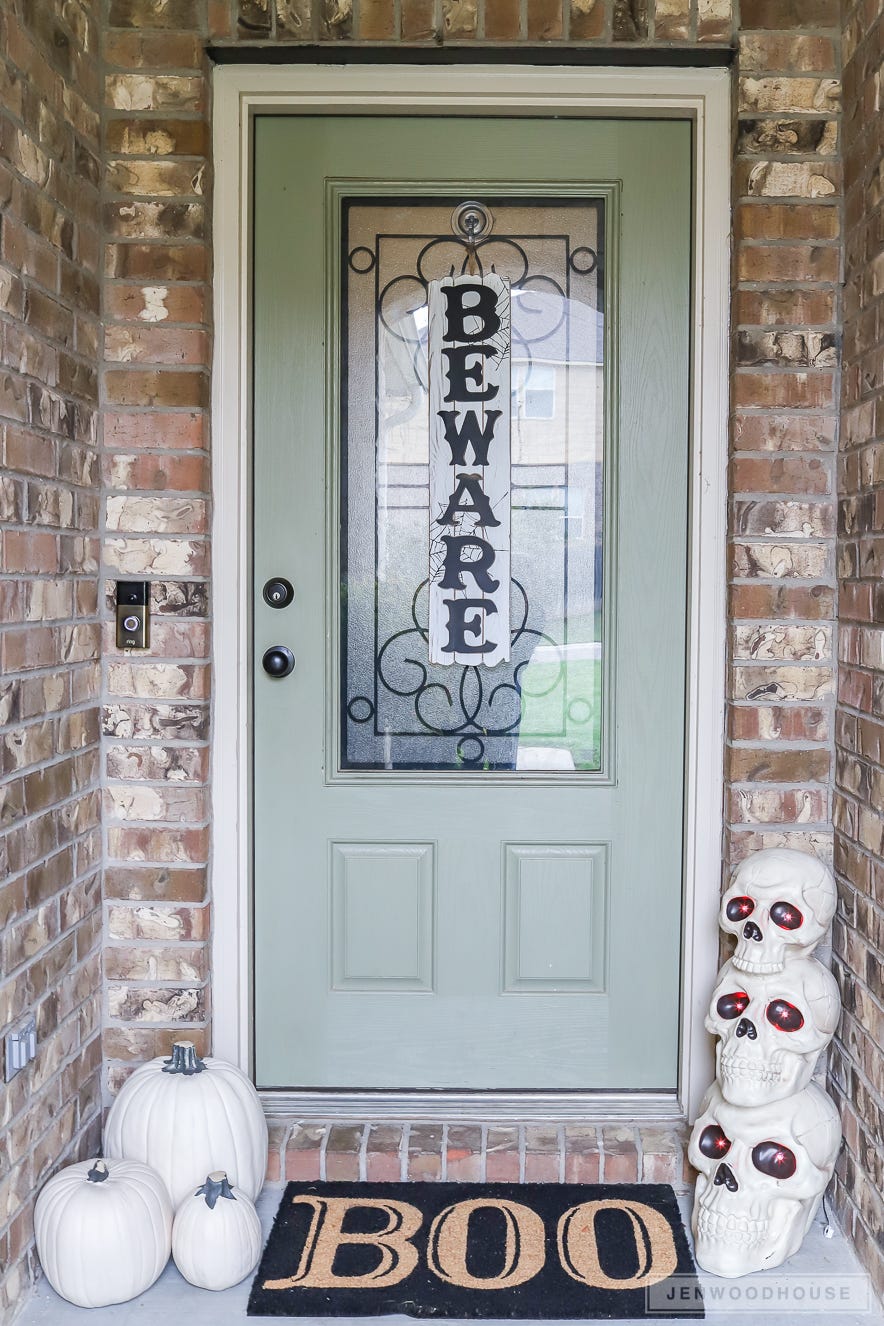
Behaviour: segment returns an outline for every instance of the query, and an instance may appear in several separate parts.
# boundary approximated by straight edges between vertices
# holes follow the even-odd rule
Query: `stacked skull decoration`
[[[834,1034],[840,1011],[840,997],[833,976],[810,954],[825,934],[836,907],[834,876],[820,860],[791,849],[764,849],[740,864],[722,901],[720,927],[738,938],[735,952],[719,972],[705,1027],[717,1036],[717,1079],[705,1096],[690,1139],[689,1156],[698,1173],[692,1222],[697,1263],[709,1272],[729,1278],[777,1266],[798,1250],[833,1172],[842,1132],[835,1104],[811,1080],[817,1059]]]

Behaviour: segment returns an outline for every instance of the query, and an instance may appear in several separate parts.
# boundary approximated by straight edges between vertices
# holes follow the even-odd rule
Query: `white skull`
[[[722,899],[720,923],[722,929],[738,937],[733,963],[742,971],[761,973],[781,971],[788,956],[807,956],[824,935],[835,911],[836,893],[834,877],[826,865],[816,857],[791,849],[771,848],[758,851],[741,863],[735,871],[731,885]]]
[[[696,1260],[704,1270],[723,1277],[735,1277],[779,1265],[798,1250],[833,1172],[842,1135],[836,1105],[814,1084],[785,1100],[747,1109],[725,1101],[716,1082],[705,1095],[689,1144],[689,1159],[698,1172],[692,1218]]]
[[[836,1029],[840,1012],[839,986],[830,972],[813,958],[791,958],[781,972],[758,974],[739,971],[731,960],[724,964],[718,976],[705,1026],[719,1038],[716,1051],[717,1077],[724,1098],[730,1103],[743,1106],[756,1106],[783,1099],[803,1089],[810,1082],[820,1051],[829,1043]]]

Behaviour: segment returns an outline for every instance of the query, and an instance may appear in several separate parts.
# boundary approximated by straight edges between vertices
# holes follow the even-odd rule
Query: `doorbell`
[[[150,641],[149,622],[150,581],[118,581],[116,587],[116,644],[118,649],[148,649]]]

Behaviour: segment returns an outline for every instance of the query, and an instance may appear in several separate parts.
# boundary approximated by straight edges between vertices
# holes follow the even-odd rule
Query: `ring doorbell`
[[[116,588],[116,644],[118,649],[148,649],[150,636],[149,624],[150,581],[118,581]]]

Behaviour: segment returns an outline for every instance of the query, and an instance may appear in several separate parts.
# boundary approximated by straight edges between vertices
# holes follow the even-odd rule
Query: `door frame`
[[[622,1092],[433,1093],[317,1092],[265,1093],[274,1108],[334,1117],[465,1118],[692,1118],[714,1072],[713,1044],[703,1025],[718,961],[718,919],[723,841],[723,787],[726,648],[727,426],[729,393],[730,153],[730,77],[728,69],[543,67],[519,65],[234,65],[214,69],[214,270],[215,334],[212,393],[213,541],[212,866],[213,1051],[251,1073],[253,1061],[252,997],[251,648],[251,228],[253,119],[256,114],[488,114],[691,119],[694,130],[694,214],[685,791],[681,1014],[678,1087],[674,1093]]]

